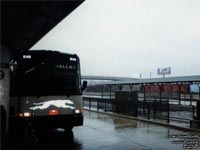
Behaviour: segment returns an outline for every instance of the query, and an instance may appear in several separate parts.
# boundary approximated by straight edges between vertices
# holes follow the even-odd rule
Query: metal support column
[[[145,111],[146,101],[146,84],[144,85],[143,83],[143,89],[144,95],[143,108],[143,112],[145,115]]]
[[[189,90],[191,89],[188,90],[190,94],[190,106],[192,106],[193,97],[193,93]],[[191,81],[189,84],[189,89],[192,84]]]
[[[171,122],[170,121],[170,109],[169,100],[168,98],[167,105],[167,123]]]
[[[150,91],[149,96],[151,100],[152,94],[152,88],[153,84],[150,84]]]
[[[107,86],[109,87],[110,100],[110,102],[112,105],[112,112],[114,109],[114,104],[112,98],[112,85]]]
[[[197,84],[199,88],[199,101],[200,99],[200,82]]]
[[[117,85],[120,91],[122,91],[122,85],[119,84]]]
[[[102,85],[101,90],[101,101],[103,106],[103,101],[104,103],[104,111],[106,111],[106,101],[105,103],[103,99],[103,93],[104,85]]]
[[[181,87],[182,83],[180,84],[177,83],[178,89],[178,94],[179,106],[181,103]]]
[[[149,121],[150,118],[150,103],[148,101],[148,108],[147,115]]]
[[[91,98],[89,98],[89,109],[91,109]]]
[[[144,85],[143,83],[143,87],[144,97],[144,102],[146,102],[146,84]]]
[[[175,85],[171,84],[170,85],[170,97],[172,100],[173,96],[173,86]]]
[[[131,92],[133,88],[133,84],[129,84],[129,85]]]
[[[162,92],[163,84],[158,84],[159,88],[159,94],[160,104],[162,101]]]
[[[193,96],[192,92],[190,92],[190,106],[192,106]]]
[[[192,106],[192,114],[194,120],[195,114],[195,106]]]

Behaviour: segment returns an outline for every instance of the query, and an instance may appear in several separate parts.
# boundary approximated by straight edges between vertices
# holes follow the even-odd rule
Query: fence
[[[116,99],[115,97],[105,97],[97,96],[91,97],[83,96],[83,104],[84,108],[91,109],[99,111],[103,111],[107,112],[107,111],[121,114],[128,115],[136,117],[143,118],[150,120],[155,120],[164,122],[169,123],[174,123],[178,125],[182,125],[188,127],[189,127],[190,123],[190,120],[193,119],[196,115],[197,109],[196,111],[196,106],[188,105],[180,105],[170,104],[170,100],[162,100],[161,102],[155,99],[148,100],[147,98],[145,101],[140,97],[138,97],[136,101],[137,103],[133,102],[136,107],[133,107],[129,104],[130,107],[124,111],[119,111],[119,103]],[[132,108],[130,109],[131,106]],[[133,111],[130,110],[132,109]]]

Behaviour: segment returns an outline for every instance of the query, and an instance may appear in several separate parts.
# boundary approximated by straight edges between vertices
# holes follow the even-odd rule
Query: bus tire
[[[67,128],[66,130],[65,128],[64,135],[65,143],[64,143],[67,147],[71,147],[70,148],[74,146],[74,136],[73,132],[71,128]]]
[[[1,105],[1,115],[0,113],[1,119],[1,125],[0,130],[2,138],[4,138],[6,135],[6,112],[5,108]]]

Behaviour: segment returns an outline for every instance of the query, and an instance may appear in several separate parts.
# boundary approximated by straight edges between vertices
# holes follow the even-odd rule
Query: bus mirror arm
[[[84,91],[87,87],[87,81],[83,81],[83,84],[81,90]]]

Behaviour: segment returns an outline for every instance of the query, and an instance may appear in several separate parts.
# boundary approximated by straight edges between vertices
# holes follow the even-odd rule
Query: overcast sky
[[[143,78],[150,78],[150,71],[152,77],[161,77],[157,75],[157,68],[171,67],[171,76],[200,75],[200,0],[116,0],[86,0],[57,26],[35,45],[31,49],[46,49],[78,54],[80,58],[82,75],[104,75],[113,76],[136,77],[140,77],[140,72]]]

